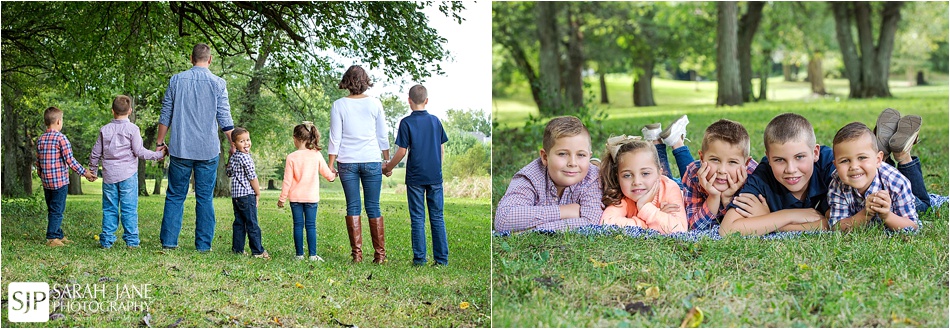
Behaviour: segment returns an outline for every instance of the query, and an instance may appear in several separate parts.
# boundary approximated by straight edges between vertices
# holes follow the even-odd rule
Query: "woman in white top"
[[[352,251],[351,255],[354,263],[362,262],[362,233],[361,228],[360,187],[362,183],[364,205],[368,217],[373,246],[375,250],[373,262],[381,264],[386,260],[383,216],[380,212],[379,202],[382,177],[382,161],[389,161],[389,145],[384,112],[381,102],[377,99],[363,94],[372,84],[367,74],[361,66],[353,65],[345,73],[338,87],[349,91],[350,95],[336,100],[333,104],[330,117],[330,135],[328,149],[330,169],[338,173],[344,190],[347,206],[346,225]]]

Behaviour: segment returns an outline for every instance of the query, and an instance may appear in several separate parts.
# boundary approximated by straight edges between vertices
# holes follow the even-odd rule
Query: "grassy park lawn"
[[[693,243],[669,239],[635,239],[619,233],[589,236],[573,233],[550,235],[527,233],[493,239],[493,324],[497,327],[678,327],[692,306],[704,311],[703,327],[858,327],[899,326],[948,327],[948,209],[946,205],[921,216],[924,226],[918,235],[889,235],[876,226],[850,234],[829,233],[782,240],[768,240],[727,237],[717,242],[706,238]],[[694,82],[657,81],[656,91],[658,107],[634,108],[629,105],[629,78],[608,88],[615,105],[599,106],[610,116],[598,127],[587,127],[592,131],[595,156],[600,156],[606,136],[624,134],[639,135],[642,125],[658,121],[665,125],[683,114],[689,114],[688,145],[696,157],[705,127],[722,117],[742,122],[752,135],[752,154],[757,160],[765,154],[761,136],[769,119],[783,112],[799,112],[813,123],[819,143],[829,144],[838,128],[853,120],[873,125],[879,111],[891,106],[906,114],[920,114],[924,122],[914,154],[920,156],[930,193],[948,194],[948,89],[945,81],[933,86],[909,88],[892,82],[894,99],[846,100],[847,89],[836,81],[826,82],[838,97],[809,98],[806,83],[769,82],[776,90],[776,101],[721,108],[714,107],[715,87],[694,92]],[[502,129],[496,130],[493,163],[493,207],[503,194],[513,174],[537,155],[541,140],[540,129],[520,129],[530,113],[538,113],[528,95],[495,100],[494,114]]]
[[[3,316],[3,327],[41,326],[57,327],[144,327],[143,317],[149,314],[152,327],[344,327],[486,327],[490,325],[489,270],[490,209],[488,198],[472,199],[446,198],[445,205],[451,264],[446,267],[412,267],[409,217],[405,196],[384,184],[381,205],[386,224],[388,263],[382,266],[371,263],[373,251],[368,228],[364,222],[364,263],[350,264],[348,239],[343,221],[345,200],[338,182],[326,184],[322,190],[317,222],[318,252],[327,262],[296,261],[294,255],[292,215],[289,208],[276,208],[279,191],[264,191],[259,211],[264,246],[273,258],[269,261],[231,254],[232,208],[230,198],[214,199],[217,220],[213,251],[208,254],[197,253],[194,247],[194,195],[187,198],[179,250],[165,251],[160,248],[159,234],[164,196],[140,197],[139,226],[142,249],[128,250],[120,239],[110,250],[99,249],[95,236],[101,231],[101,181],[83,184],[85,195],[68,197],[63,229],[73,243],[65,247],[53,249],[45,246],[45,208],[42,195],[36,200],[3,200],[2,273],[4,282],[43,281],[53,284],[107,284],[109,291],[101,303],[114,299],[114,286],[150,284],[150,296],[147,311],[95,312],[50,309],[52,313],[61,313],[65,318],[38,324],[9,323],[7,315]],[[3,313],[7,311],[5,283]]]

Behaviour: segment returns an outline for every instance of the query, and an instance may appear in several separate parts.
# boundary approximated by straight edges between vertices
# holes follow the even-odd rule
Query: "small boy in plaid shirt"
[[[35,165],[42,183],[48,214],[48,224],[46,236],[48,246],[55,247],[63,246],[70,241],[65,237],[61,226],[69,182],[69,168],[90,180],[95,180],[96,176],[92,171],[88,171],[74,158],[70,143],[66,136],[60,132],[63,126],[63,111],[55,107],[48,107],[44,113],[44,122],[47,127],[45,133],[40,136],[36,142],[38,155]]]
[[[257,211],[260,195],[260,189],[253,160],[249,153],[251,142],[248,130],[237,126],[231,134],[232,141],[236,147],[236,152],[230,157],[226,167],[226,174],[230,177],[233,209],[235,219],[233,223],[232,251],[236,253],[244,253],[244,241],[247,237],[253,256],[257,258],[271,259],[262,245],[261,231],[257,217]]]
[[[878,121],[876,135],[863,123],[853,122],[840,129],[834,137],[833,146],[836,173],[829,186],[828,198],[830,206],[829,223],[832,228],[847,232],[858,226],[874,222],[883,224],[888,230],[917,230],[921,224],[917,211],[926,211],[930,203],[919,161],[916,157],[911,157],[910,152],[919,130],[921,117],[913,115],[901,117],[896,110],[886,109]],[[885,162],[888,152],[892,153],[897,164]]]

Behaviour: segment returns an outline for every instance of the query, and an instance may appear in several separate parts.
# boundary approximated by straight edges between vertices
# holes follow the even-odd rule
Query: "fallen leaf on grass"
[[[609,265],[616,263],[620,262],[619,261],[609,262],[602,262],[594,259],[593,257],[589,258],[594,267],[603,268]]]
[[[658,298],[659,296],[659,288],[656,286],[652,286],[654,287],[648,288],[645,292],[645,296],[649,298]]]
[[[905,317],[903,318],[899,318],[896,314],[892,314],[892,323],[896,324],[901,323],[902,323],[916,327],[920,327],[921,325],[920,323],[914,320]]]
[[[327,283],[328,281],[328,284],[332,286],[335,282],[332,278],[328,278]]]
[[[800,271],[801,270],[809,270],[810,268],[807,264],[801,263],[803,264],[799,264]]]
[[[94,239],[95,241],[99,241],[100,239],[101,238],[97,235],[94,235]]]
[[[625,305],[625,311],[632,315],[639,314],[645,315],[649,315],[652,311],[652,307],[641,302],[636,302],[634,303],[629,303]]]
[[[680,328],[697,328],[702,322],[704,318],[703,312],[699,308],[694,306],[694,307],[690,309],[686,316],[681,323]]]
[[[459,306],[463,310],[468,308],[470,307],[470,303],[466,302],[461,302]]]
[[[302,283],[297,282],[296,281],[295,286],[296,288],[300,288],[301,289],[305,287],[301,284]]]
[[[273,322],[277,324],[277,325],[282,327],[283,325],[278,317],[273,317],[272,320]]]

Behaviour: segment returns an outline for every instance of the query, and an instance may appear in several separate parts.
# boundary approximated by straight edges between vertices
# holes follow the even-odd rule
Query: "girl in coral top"
[[[334,181],[336,175],[331,170],[322,156],[319,145],[321,135],[311,122],[306,121],[294,127],[293,139],[297,150],[287,156],[281,193],[277,204],[278,208],[283,208],[285,202],[289,200],[293,218],[293,233],[296,255],[296,259],[304,259],[303,240],[303,232],[306,227],[307,242],[310,260],[319,261],[324,261],[316,252],[316,216],[319,199],[319,176],[323,176],[328,181]]]
[[[642,140],[638,137],[621,135],[609,139],[600,172],[603,191],[603,202],[606,207],[601,218],[601,225],[635,226],[657,230],[664,234],[688,231],[688,225],[684,207],[684,198],[679,185],[661,172],[657,151],[651,143]]]

